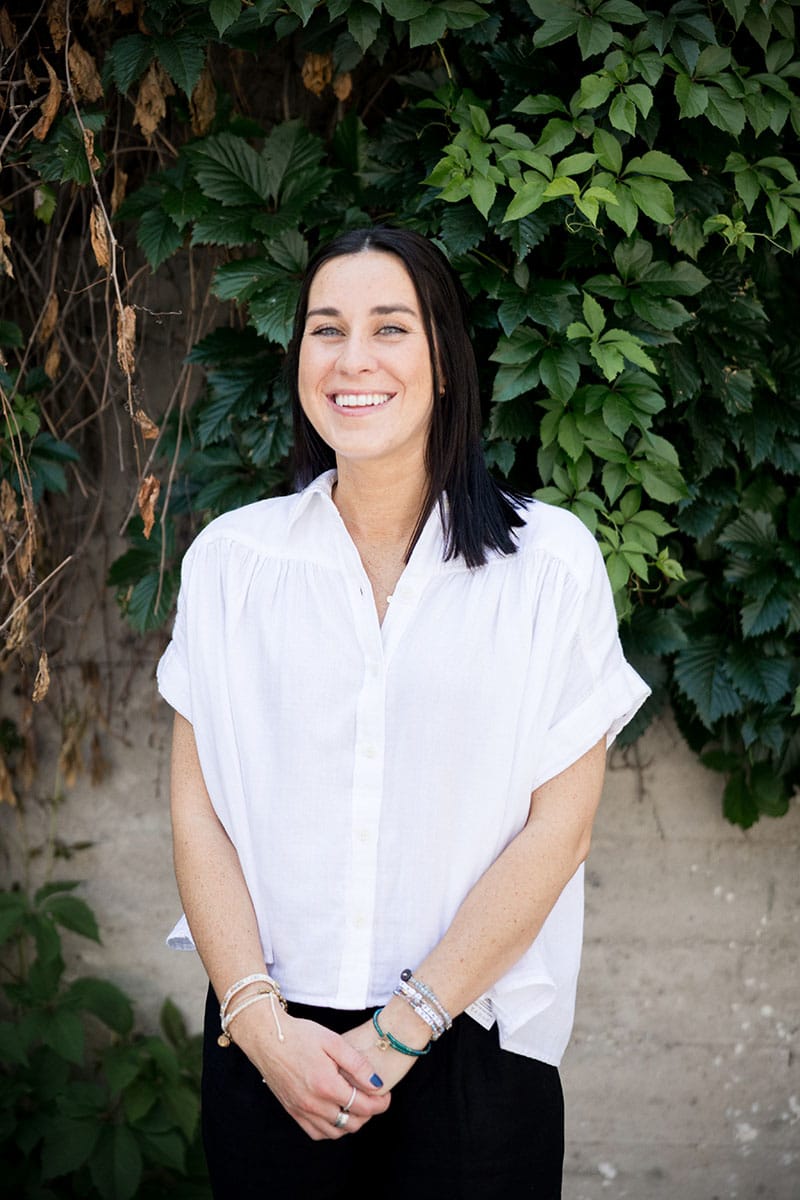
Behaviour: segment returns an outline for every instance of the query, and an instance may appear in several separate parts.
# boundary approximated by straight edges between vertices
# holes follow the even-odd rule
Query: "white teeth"
[[[358,394],[338,393],[334,395],[334,400],[337,406],[348,407],[364,407],[381,405],[388,401],[391,397],[392,393],[366,393]]]

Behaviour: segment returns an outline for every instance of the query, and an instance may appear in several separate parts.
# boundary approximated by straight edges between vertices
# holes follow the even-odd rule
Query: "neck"
[[[401,469],[393,471],[384,467],[338,462],[337,467],[337,479],[333,499],[346,526],[356,542],[362,541],[386,546],[397,545],[407,546],[418,521],[425,498],[427,483],[424,468],[411,472]]]

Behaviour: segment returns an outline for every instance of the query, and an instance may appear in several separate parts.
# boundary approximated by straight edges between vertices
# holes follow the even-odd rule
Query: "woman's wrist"
[[[431,1029],[423,1019],[400,997],[392,996],[382,1010],[380,1020],[381,1028],[389,1032],[400,1042],[415,1050],[423,1050],[431,1040]]]

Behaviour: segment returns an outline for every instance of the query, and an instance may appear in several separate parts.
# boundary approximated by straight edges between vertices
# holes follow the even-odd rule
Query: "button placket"
[[[356,708],[351,809],[350,867],[346,885],[343,938],[339,977],[339,1004],[345,1007],[365,1007],[369,983],[377,881],[378,833],[383,793],[385,745],[385,673],[380,631],[371,591],[363,580],[352,588],[353,610],[363,657],[363,678]]]

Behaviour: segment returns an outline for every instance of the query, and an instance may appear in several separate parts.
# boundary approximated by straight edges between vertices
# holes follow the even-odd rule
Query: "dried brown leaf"
[[[70,44],[68,55],[68,63],[72,81],[78,97],[93,103],[100,100],[104,94],[100,78],[94,58],[73,38]]]
[[[59,303],[56,295],[53,291],[49,297],[44,310],[37,334],[37,339],[40,344],[47,342],[52,336],[57,324],[59,312]]]
[[[33,70],[29,62],[26,60],[23,69],[23,74],[26,82],[29,88],[35,96],[39,89],[39,80]]]
[[[46,650],[43,649],[39,657],[38,668],[32,695],[32,699],[34,703],[39,703],[46,696],[50,686],[50,675],[48,663],[48,656]]]
[[[125,198],[126,188],[128,177],[127,173],[115,162],[113,184],[111,198],[111,211],[112,215],[116,213]]]
[[[32,131],[34,137],[41,142],[45,139],[56,116],[61,102],[62,86],[53,68],[48,61],[43,59],[49,78],[49,89],[48,94],[42,105],[41,114]]]
[[[100,169],[101,164],[94,151],[94,132],[85,128],[83,132],[83,137],[86,154],[90,169],[93,173]]]
[[[60,51],[65,43],[67,35],[66,8],[66,0],[48,0],[47,7],[47,22],[55,50]]]
[[[135,369],[135,340],[136,318],[135,310],[130,305],[126,305],[118,311],[117,326],[117,361],[122,371],[128,376],[132,375]]]
[[[5,6],[0,9],[0,43],[5,49],[12,50],[16,48],[18,40],[15,26]]]
[[[13,266],[6,252],[7,249],[11,247],[11,240],[6,230],[4,213],[0,207],[0,267],[9,277],[14,278]]]
[[[153,134],[166,114],[166,97],[174,94],[175,90],[171,81],[157,61],[153,61],[141,81],[137,98],[134,115],[134,123],[139,125],[146,140],[150,142]]]
[[[17,517],[17,500],[13,489],[7,479],[3,478],[0,482],[0,521],[4,527],[9,527],[16,523]]]
[[[343,102],[347,100],[351,94],[353,85],[350,71],[342,74],[337,75],[333,81],[332,87],[337,99]]]
[[[58,340],[54,338],[48,349],[44,364],[44,372],[51,381],[55,381],[59,373],[61,358],[61,353]]]
[[[304,60],[301,75],[304,87],[319,97],[327,85],[331,83],[333,75],[333,58],[331,53],[322,54],[308,53]]]
[[[89,0],[87,7],[87,18],[94,20],[98,20],[107,14],[108,10],[107,0]]]
[[[137,407],[134,411],[133,416],[134,421],[139,427],[145,440],[155,440],[159,435],[159,428],[141,407]]]
[[[95,204],[90,215],[90,238],[93,251],[98,267],[105,269],[110,268],[110,257],[105,215],[99,204]]]
[[[216,113],[216,105],[217,93],[210,70],[206,64],[193,91],[190,102],[192,131],[197,136],[204,136],[210,129]]]
[[[12,777],[5,760],[4,755],[0,751],[0,803],[5,803],[13,807],[17,806],[18,801],[14,790]]]
[[[20,577],[23,579],[27,578],[31,570],[36,546],[35,539],[31,530],[27,530],[23,538],[18,555],[17,562]]]
[[[8,637],[6,641],[6,648],[9,652],[21,646],[27,641],[28,633],[28,613],[29,605],[27,601],[23,601],[13,612]]]
[[[160,492],[160,482],[155,475],[151,474],[144,478],[138,490],[137,499],[139,511],[143,522],[143,532],[145,539],[149,539],[155,522],[155,508]]]

